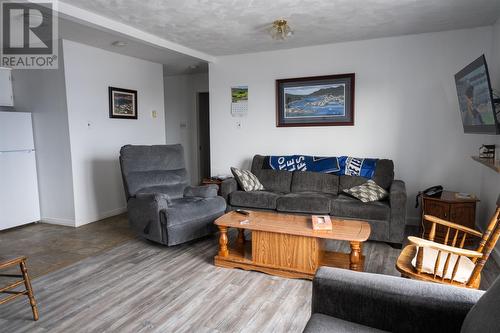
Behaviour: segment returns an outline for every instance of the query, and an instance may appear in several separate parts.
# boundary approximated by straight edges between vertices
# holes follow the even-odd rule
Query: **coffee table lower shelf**
[[[247,241],[243,244],[237,242],[227,246],[229,252],[226,257],[219,254],[214,257],[214,264],[219,267],[230,268],[237,268],[252,271],[257,271],[286,278],[313,279],[317,268],[320,266],[328,266],[354,270],[359,271],[363,271],[365,256],[361,254],[359,256],[359,261],[356,267],[352,267],[351,254],[345,253],[326,251],[320,251],[319,262],[308,270],[306,270],[290,266],[281,266],[255,262],[252,258],[252,246],[251,241]],[[295,261],[291,258],[290,262]]]

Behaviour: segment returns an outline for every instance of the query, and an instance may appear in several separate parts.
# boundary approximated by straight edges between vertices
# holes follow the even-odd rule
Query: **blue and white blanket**
[[[345,156],[337,157],[321,157],[302,155],[289,155],[287,156],[267,156],[267,162],[264,163],[264,167],[268,167],[275,170],[298,171],[309,171],[325,173],[331,173],[339,175],[359,176],[371,179],[373,177],[378,159],[362,158],[358,158]]]

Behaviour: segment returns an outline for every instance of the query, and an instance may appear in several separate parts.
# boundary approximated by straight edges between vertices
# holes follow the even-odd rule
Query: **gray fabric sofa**
[[[225,179],[221,185],[221,194],[228,204],[228,210],[237,209],[275,210],[280,212],[304,214],[329,214],[333,216],[349,219],[360,219],[369,222],[372,228],[370,239],[392,243],[401,244],[403,240],[406,220],[406,204],[407,196],[404,182],[400,180],[394,180],[394,163],[390,160],[384,159],[378,160],[373,180],[380,186],[388,190],[390,194],[387,200],[368,203],[364,203],[341,192],[344,190],[366,182],[366,178],[355,176],[339,176],[331,174],[303,171],[290,172],[273,170],[264,167],[265,156],[255,155],[252,162],[251,170],[263,185],[266,190],[246,192],[240,189],[238,184],[234,178]]]
[[[341,269],[322,267],[317,272],[313,281],[312,300],[312,314],[303,332],[310,333],[343,332],[398,332],[411,333],[438,332],[487,333],[500,332],[500,278],[497,278],[493,285],[486,292],[463,288],[376,274],[357,272]]]
[[[152,241],[171,246],[205,236],[217,230],[212,222],[225,213],[226,205],[224,199],[217,195],[218,186],[214,185],[204,186],[189,186],[187,171],[185,167],[183,147],[178,144],[173,145],[138,146],[126,145],[120,149],[120,162],[127,203],[129,223],[131,228],[139,235]]]

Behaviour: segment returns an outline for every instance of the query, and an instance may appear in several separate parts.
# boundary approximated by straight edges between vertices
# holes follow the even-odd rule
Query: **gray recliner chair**
[[[312,315],[304,331],[305,333],[328,332],[402,332],[406,333],[449,332],[471,333],[476,332],[487,333],[500,332],[500,276],[486,292],[452,286],[376,274],[355,272],[350,270],[322,267],[317,272],[313,281],[312,300]]]
[[[216,230],[213,221],[225,213],[226,205],[225,200],[217,194],[217,185],[201,186],[189,186],[187,171],[185,167],[183,147],[179,144],[175,145],[157,145],[149,146],[127,145],[122,147],[120,151],[120,162],[127,203],[129,222],[131,228],[138,234],[146,239],[170,246],[182,243],[211,234]]]

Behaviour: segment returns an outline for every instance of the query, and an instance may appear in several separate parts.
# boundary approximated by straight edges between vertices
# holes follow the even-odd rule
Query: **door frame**
[[[209,91],[203,90],[199,91],[196,91],[196,125],[197,123],[196,130],[196,139],[197,173],[197,179],[200,183],[202,179],[201,170],[201,159],[200,142],[201,144],[200,135],[200,130],[201,126],[200,121],[200,107],[199,98],[201,93],[207,93],[209,97],[209,103],[208,107],[209,117],[209,138],[211,143],[210,122],[210,95]],[[210,171],[211,173],[211,150],[210,148],[209,158]]]

